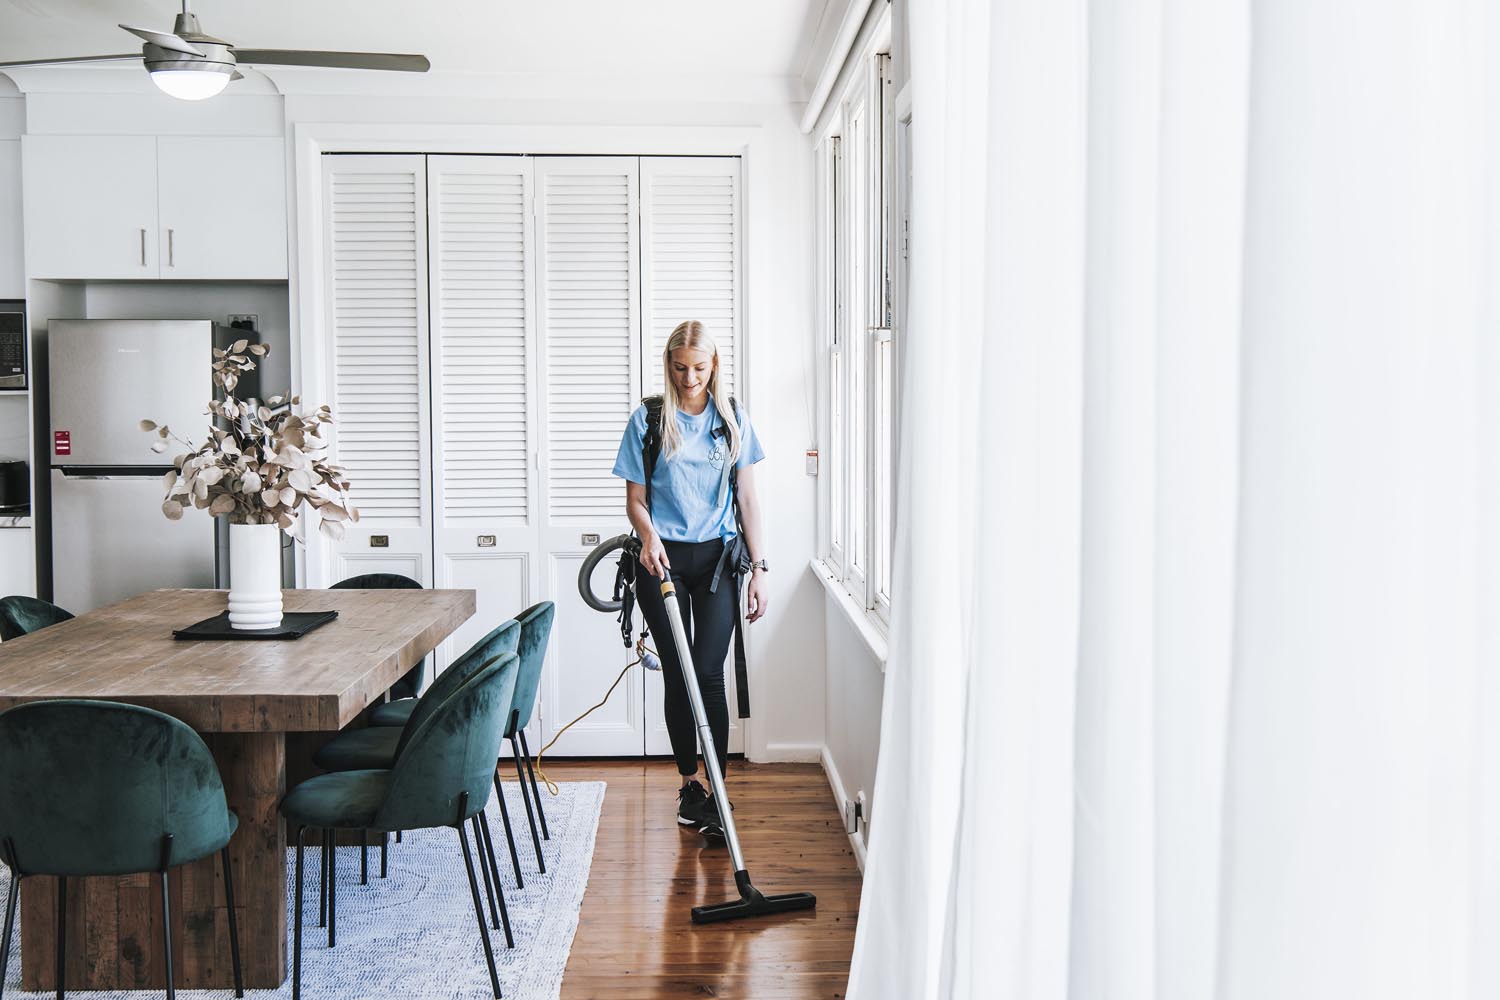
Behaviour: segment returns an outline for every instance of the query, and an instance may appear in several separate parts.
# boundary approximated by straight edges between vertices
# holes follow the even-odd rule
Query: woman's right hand
[[[644,568],[654,577],[662,580],[665,576],[665,570],[671,567],[662,544],[658,536],[652,534],[649,538],[643,539],[639,561]]]

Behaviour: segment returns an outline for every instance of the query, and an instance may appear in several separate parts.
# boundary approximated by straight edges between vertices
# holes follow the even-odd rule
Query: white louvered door
[[[542,157],[535,160],[538,311],[541,356],[542,588],[558,605],[548,668],[541,687],[542,743],[600,699],[628,660],[614,618],[587,608],[577,594],[577,574],[592,545],[585,537],[607,538],[630,529],[624,511],[624,485],[611,472],[623,428],[636,403],[640,382],[639,264],[637,159],[633,157]],[[577,755],[640,755],[644,749],[644,709],[640,682],[622,684],[608,703],[572,729],[559,741],[557,753]],[[597,590],[604,593],[613,579],[612,567],[599,568]]]
[[[722,157],[644,157],[640,160],[642,296],[647,348],[643,374],[650,393],[662,392],[664,375],[661,360],[668,336],[680,322],[699,319],[714,336],[720,355],[721,391],[743,398],[736,381],[741,353],[741,268],[743,241],[739,158]],[[647,673],[644,677],[647,721],[646,752],[651,755],[672,752],[663,716],[664,684],[660,673]],[[730,749],[742,750],[743,737],[736,710],[733,646],[724,666],[730,712]],[[667,637],[656,637],[656,649],[671,640]]]
[[[614,618],[588,609],[577,595],[577,572],[595,542],[629,530],[622,483],[611,471],[624,425],[642,395],[660,388],[660,356],[667,334],[682,319],[701,319],[716,333],[729,390],[744,398],[736,375],[743,358],[741,177],[738,158],[698,158],[329,155],[324,157],[328,369],[332,374],[339,460],[348,467],[362,519],[332,551],[327,580],[373,571],[401,572],[431,586],[475,589],[477,613],[438,650],[439,670],[501,620],[544,598],[556,601],[557,614],[531,735],[534,751],[600,699],[629,660]],[[561,737],[552,756],[632,756],[670,752],[661,716],[661,679],[637,667],[604,706]],[[609,592],[615,567],[607,562],[596,573],[595,592]],[[730,748],[739,750],[743,734],[734,726]]]
[[[434,459],[434,526],[435,586],[475,590],[477,613],[440,647],[439,670],[497,624],[534,602],[538,541],[537,412],[534,299],[527,263],[532,258],[531,161],[523,156],[430,156],[427,163]]]
[[[347,468],[361,521],[348,525],[345,539],[332,545],[329,582],[368,572],[396,572],[431,586],[430,400],[428,391],[427,240],[424,157],[417,155],[323,156],[327,365],[332,376],[335,460]]]

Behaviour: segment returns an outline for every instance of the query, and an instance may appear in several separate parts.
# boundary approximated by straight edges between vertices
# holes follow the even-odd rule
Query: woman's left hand
[[[763,572],[751,572],[746,593],[746,622],[755,622],[765,614],[769,601],[768,588],[765,581]]]

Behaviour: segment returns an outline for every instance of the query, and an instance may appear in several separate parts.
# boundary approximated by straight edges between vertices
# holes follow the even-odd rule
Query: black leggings
[[[723,670],[737,613],[734,577],[725,572],[715,593],[708,590],[724,545],[722,540],[716,539],[698,543],[664,542],[701,693],[718,758],[723,768],[727,755],[729,723]],[[679,771],[684,777],[697,773],[697,729],[658,579],[642,567],[638,572],[637,599],[654,638],[654,646],[662,662],[665,685],[664,719]]]

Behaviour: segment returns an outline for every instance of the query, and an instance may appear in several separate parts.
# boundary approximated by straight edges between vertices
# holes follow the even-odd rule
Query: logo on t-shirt
[[[721,470],[726,456],[726,446],[723,439],[716,437],[708,459],[715,469]]]

